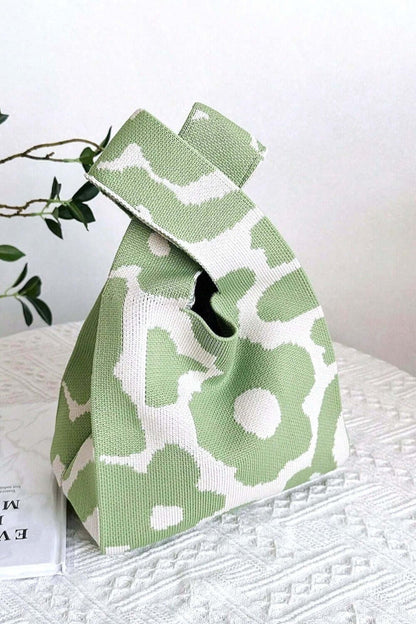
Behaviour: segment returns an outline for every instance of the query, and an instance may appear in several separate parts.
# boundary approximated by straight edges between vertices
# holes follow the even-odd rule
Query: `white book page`
[[[57,484],[50,465],[49,453],[54,430],[57,401],[47,403],[31,403],[0,406],[0,578],[18,578],[48,575],[63,572],[65,561],[66,533],[66,499]]]

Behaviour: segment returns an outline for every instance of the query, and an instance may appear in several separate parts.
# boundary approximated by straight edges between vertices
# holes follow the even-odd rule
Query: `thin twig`
[[[70,139],[54,142],[40,144],[33,146],[22,152],[0,159],[0,165],[17,158],[28,158],[36,160],[46,160],[54,162],[67,162],[71,159],[64,159],[52,158],[54,152],[50,152],[44,156],[35,156],[31,154],[31,152],[43,148],[65,145],[71,143],[79,142],[90,145],[101,151],[103,151],[99,144],[89,140],[80,138],[73,138],[75,139]]]
[[[28,201],[24,204],[19,206],[12,206],[4,204],[0,204],[0,210],[3,209],[14,211],[13,213],[9,214],[5,214],[0,212],[0,217],[11,218],[16,216],[25,217],[29,217],[42,215],[44,213],[44,209],[52,203],[66,204],[70,202],[68,200],[40,198],[38,199],[33,199]],[[45,205],[41,212],[33,212],[29,213],[23,212],[28,206],[34,203],[44,203]]]
[[[18,212],[7,214],[1,213],[0,211],[0,217],[6,218],[21,217],[30,217],[39,216],[43,213],[34,213]]]
[[[38,199],[32,199],[28,201],[24,204],[19,206],[12,206],[4,204],[0,204],[0,209],[5,209],[17,211],[19,212],[26,209],[28,206],[34,203],[41,203],[46,202],[49,200],[45,198],[40,198]]]
[[[43,161],[58,162],[79,162],[79,158],[74,159],[62,158],[54,158],[51,156],[55,153],[53,151],[49,154],[44,156],[36,156],[30,155],[20,156],[23,158],[27,158],[27,159]],[[0,161],[0,165],[1,164],[5,161]]]

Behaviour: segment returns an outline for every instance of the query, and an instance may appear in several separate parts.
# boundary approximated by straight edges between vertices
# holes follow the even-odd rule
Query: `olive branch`
[[[94,213],[88,203],[99,194],[99,190],[89,181],[83,184],[70,198],[62,199],[61,192],[62,186],[54,176],[48,197],[30,199],[23,204],[19,205],[0,204],[0,218],[31,217],[39,218],[43,221],[50,232],[59,238],[63,239],[62,221],[73,220],[81,222],[88,231],[88,225],[95,221]],[[16,159],[28,159],[42,161],[66,163],[78,163],[82,165],[83,169],[87,172],[108,143],[111,136],[111,126],[104,139],[99,143],[87,139],[79,138],[67,139],[59,141],[37,144],[21,152],[0,159],[0,166]],[[43,321],[50,325],[52,321],[52,313],[48,305],[40,298],[42,282],[41,278],[36,275],[26,280],[28,271],[27,261],[13,283],[0,294],[0,299],[13,298],[21,303],[24,320],[29,327],[33,321],[32,309],[38,314]],[[80,143],[85,146],[77,158],[63,158],[55,156],[55,151],[42,152],[47,149],[58,147]],[[25,256],[24,252],[14,246],[6,244],[0,244],[0,260],[8,262],[18,261]],[[0,112],[0,124],[4,123],[10,116]]]

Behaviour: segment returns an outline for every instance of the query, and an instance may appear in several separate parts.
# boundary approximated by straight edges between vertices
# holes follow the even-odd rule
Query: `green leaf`
[[[45,219],[45,222],[50,231],[55,235],[60,238],[63,239],[62,229],[60,223],[56,221],[53,219]]]
[[[27,297],[31,297],[36,298],[40,295],[41,289],[41,280],[39,276],[34,276],[29,279],[26,283],[18,292],[18,294]]]
[[[105,148],[109,141],[111,136],[112,127],[110,125],[110,127],[105,138],[104,139],[100,144],[100,146],[103,150]]]
[[[82,213],[84,219],[84,223],[91,223],[95,221],[95,218],[93,213],[88,205],[84,203],[77,201],[75,203]]]
[[[46,303],[42,300],[38,298],[27,297],[27,298],[36,310],[43,321],[49,325],[53,324],[52,323],[52,314],[50,309]]]
[[[10,245],[0,245],[0,260],[11,262],[16,261],[26,255],[15,247]]]
[[[27,273],[28,263],[26,263],[23,269],[16,280],[13,284],[11,288],[13,288],[17,286],[23,281],[26,276]]]
[[[69,208],[72,213],[77,220],[82,222],[88,231],[88,226],[87,224],[95,221],[95,218],[91,210],[88,205],[82,202],[76,200],[71,202]]]
[[[88,172],[93,163],[95,154],[93,150],[89,147],[85,147],[82,151],[79,157],[81,163],[85,171]]]
[[[22,306],[24,318],[25,321],[27,326],[31,325],[33,321],[33,316],[31,311],[27,305],[22,301],[19,299],[20,302]]]
[[[85,224],[86,222],[83,213],[78,204],[78,202],[75,202],[71,201],[69,205],[68,203],[68,208],[71,213],[75,219]]]
[[[74,218],[73,216],[66,205],[58,205],[60,206],[55,207],[52,213],[51,213],[55,218],[59,219],[65,219],[70,220]]]
[[[9,116],[9,115],[3,113],[3,115],[0,111],[0,124],[6,121]]]
[[[56,177],[54,177],[53,180],[50,197],[50,199],[55,199],[53,198],[59,197],[59,195],[61,188],[61,184],[58,182]]]
[[[94,198],[100,192],[91,182],[87,181],[81,188],[76,191],[72,198],[73,200],[83,202],[88,201]]]

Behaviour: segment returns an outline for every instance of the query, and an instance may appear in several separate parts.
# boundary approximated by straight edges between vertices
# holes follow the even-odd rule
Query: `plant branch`
[[[0,298],[14,297],[16,298],[18,293],[12,293],[8,294],[8,290],[12,289],[11,288],[10,286],[3,294],[0,294]]]
[[[9,218],[18,216],[23,217],[29,217],[43,215],[45,210],[49,205],[53,203],[64,204],[64,205],[70,203],[70,200],[62,200],[58,198],[56,199],[38,198],[40,199],[33,199],[28,201],[24,204],[19,206],[12,206],[4,204],[0,204],[0,210],[3,209],[14,211],[13,213],[9,214],[5,214],[0,212],[0,217]],[[45,204],[41,212],[24,212],[28,207],[35,203],[43,203]]]
[[[65,145],[71,143],[84,143],[92,146],[97,150],[102,151],[103,148],[98,144],[88,139],[76,138],[59,141],[40,144],[31,147],[19,153],[14,154],[0,160],[0,165],[18,158],[27,158],[35,160],[44,160],[54,162],[78,162],[78,159],[71,159],[53,158],[54,152],[51,152],[43,156],[37,156],[32,154],[33,151],[44,148]]]

